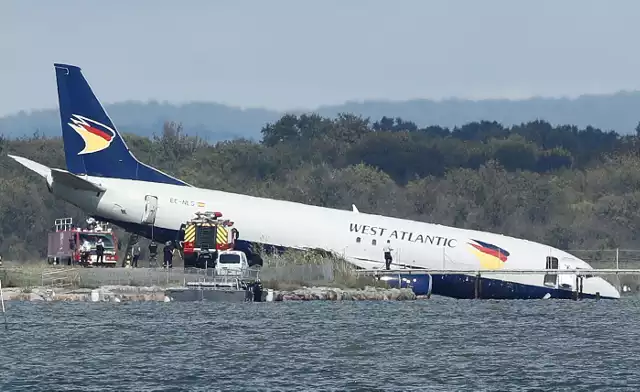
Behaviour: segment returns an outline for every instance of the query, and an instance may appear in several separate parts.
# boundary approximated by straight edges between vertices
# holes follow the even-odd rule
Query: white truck
[[[216,270],[216,275],[243,275],[249,267],[249,264],[245,252],[234,250],[225,250],[219,252],[216,261],[215,272]]]

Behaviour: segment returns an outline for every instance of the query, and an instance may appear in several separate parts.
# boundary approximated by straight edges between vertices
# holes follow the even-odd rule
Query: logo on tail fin
[[[103,124],[85,117],[75,114],[73,114],[68,124],[81,136],[85,144],[83,149],[77,155],[88,154],[98,152],[108,148],[115,137],[116,134],[114,130]]]

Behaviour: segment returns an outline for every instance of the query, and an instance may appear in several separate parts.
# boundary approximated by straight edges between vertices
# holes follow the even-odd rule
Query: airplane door
[[[576,275],[571,275],[563,274],[558,276],[558,287],[566,289],[573,289],[576,281]],[[561,269],[572,269],[571,264],[567,262],[573,260],[570,258],[563,258],[562,263]]]
[[[558,278],[558,274],[553,273],[549,273],[544,275],[544,285],[546,286],[555,288],[557,284]],[[551,269],[556,270],[558,269],[558,259],[550,256],[546,258],[546,269],[551,270]]]
[[[156,216],[158,205],[158,199],[156,196],[148,195],[145,198],[145,206],[144,211],[141,222],[143,224],[154,225],[155,223]]]

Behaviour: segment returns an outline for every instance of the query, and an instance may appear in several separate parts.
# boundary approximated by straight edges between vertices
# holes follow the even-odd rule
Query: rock
[[[81,293],[63,293],[65,294],[60,294],[56,295],[56,301],[60,301],[67,302],[71,301],[78,302],[83,302],[90,301],[90,295]]]
[[[411,289],[387,289],[372,287],[366,287],[361,290],[356,289],[350,290],[342,290],[337,288],[319,287],[313,287],[311,288],[306,287],[291,291],[282,291],[274,292],[274,301],[291,301],[302,300],[306,301],[313,300],[330,300],[334,301],[339,300],[415,300],[416,296]]]
[[[166,297],[163,288],[152,286],[148,287],[136,286],[112,286],[103,286],[93,290],[89,289],[79,289],[71,291],[60,289],[55,290],[39,288],[32,289],[30,293],[26,293],[21,289],[4,289],[5,300],[48,301],[90,301],[97,298],[98,302],[163,301],[172,300]],[[341,301],[372,300],[396,301],[403,300],[415,300],[416,296],[411,289],[386,289],[367,286],[363,289],[344,289],[328,287],[303,287],[295,290],[283,291],[273,291],[273,301],[313,301],[318,300]]]
[[[44,298],[36,293],[34,292],[32,292],[28,294],[29,296],[29,301],[44,301]]]

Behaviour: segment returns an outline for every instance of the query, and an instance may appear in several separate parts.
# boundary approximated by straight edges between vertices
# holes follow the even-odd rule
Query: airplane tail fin
[[[140,162],[133,155],[84,77],[79,67],[71,65],[55,63],[55,68],[63,139],[66,163],[68,171],[74,174],[144,181],[177,185],[190,186],[188,184]]]

